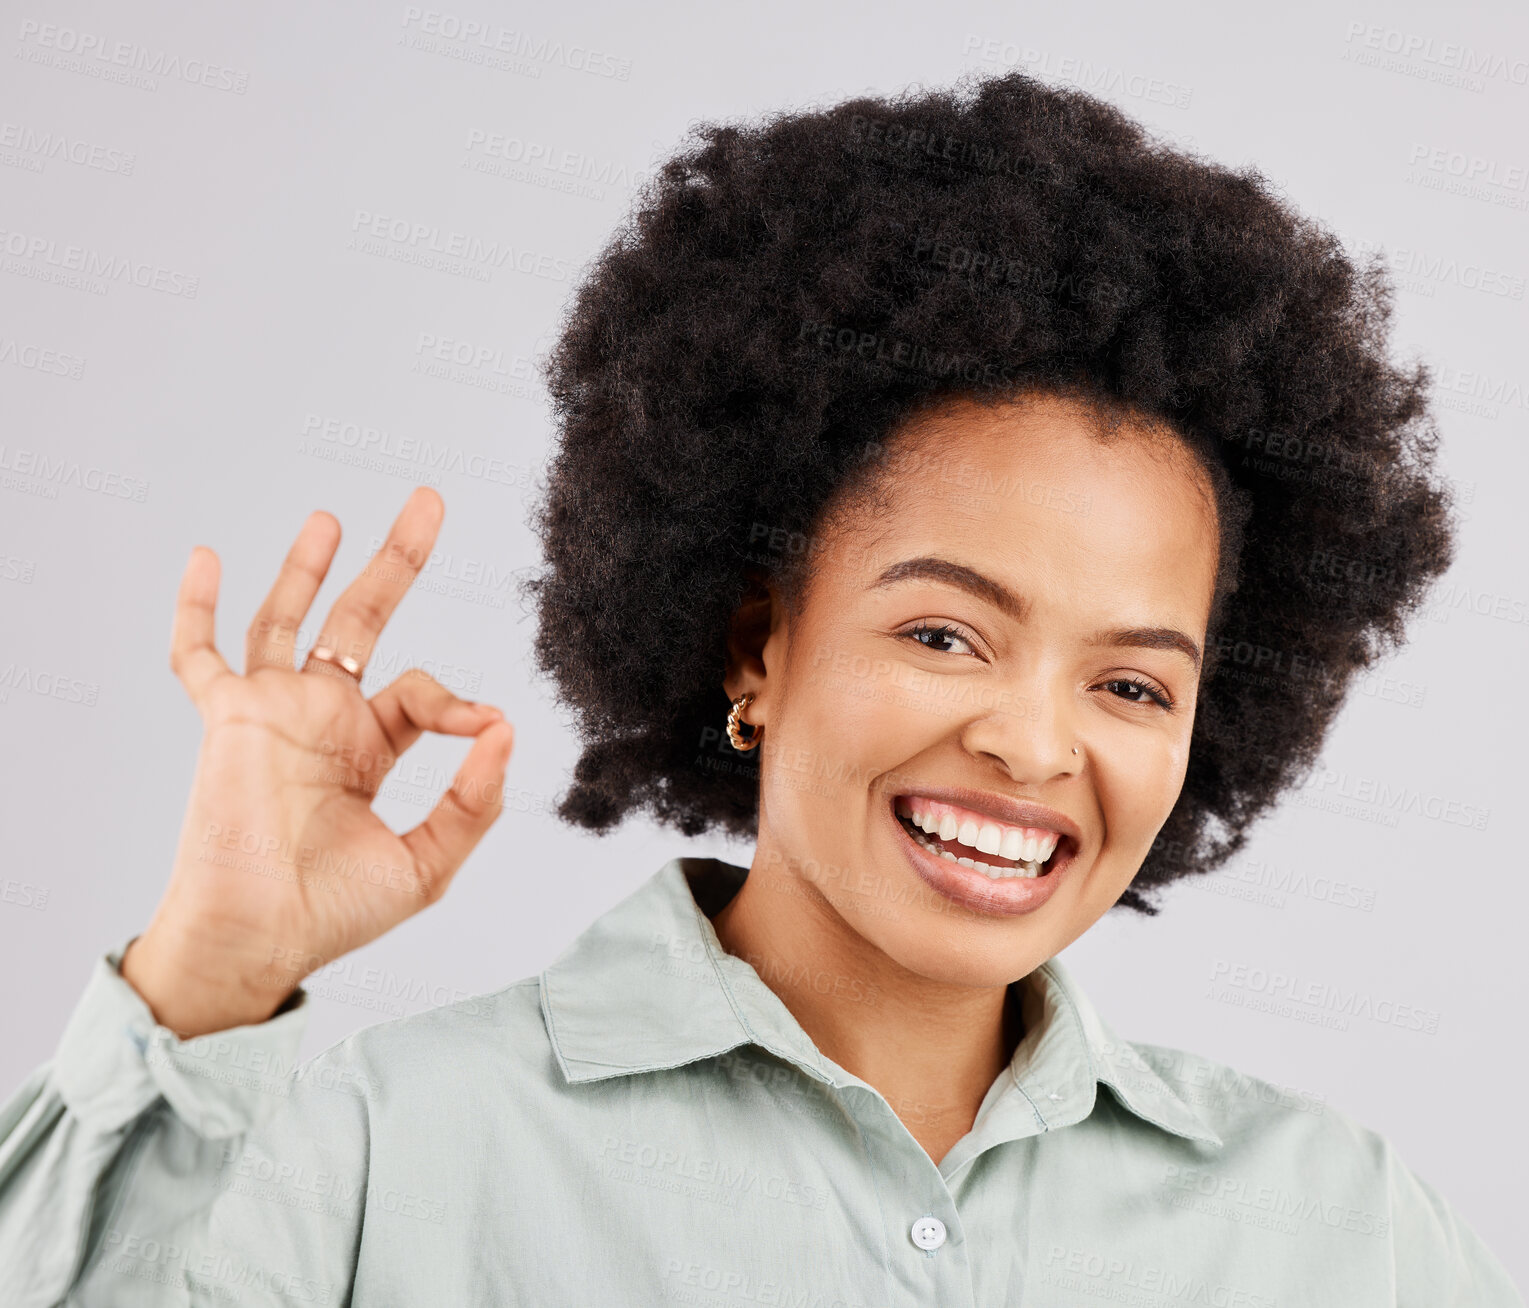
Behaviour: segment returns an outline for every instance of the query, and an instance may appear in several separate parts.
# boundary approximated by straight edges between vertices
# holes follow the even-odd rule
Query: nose
[[[968,721],[960,732],[964,748],[974,756],[998,765],[1015,784],[1039,784],[1079,772],[1084,764],[1084,754],[1072,712],[1066,704],[1054,696],[1011,699]]]

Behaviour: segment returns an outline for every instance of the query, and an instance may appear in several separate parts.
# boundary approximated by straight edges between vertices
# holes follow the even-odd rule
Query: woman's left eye
[[[1149,683],[1129,678],[1116,678],[1101,684],[1113,694],[1132,703],[1140,704],[1154,702],[1165,709],[1171,710],[1174,706],[1168,696]]]
[[[957,641],[967,646],[968,652],[974,652],[964,634],[957,628],[947,625],[931,625],[922,623],[915,628],[902,634],[905,639],[910,639],[936,652],[954,652],[930,642],[939,642]],[[931,637],[929,642],[921,638],[926,636]]]

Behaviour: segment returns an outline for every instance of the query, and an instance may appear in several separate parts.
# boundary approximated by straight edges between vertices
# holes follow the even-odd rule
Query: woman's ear
[[[774,630],[785,621],[784,607],[776,585],[751,572],[747,579],[745,592],[730,620],[726,645],[726,671],[723,688],[731,699],[749,690],[762,697],[767,688],[769,670],[764,656],[765,646]]]

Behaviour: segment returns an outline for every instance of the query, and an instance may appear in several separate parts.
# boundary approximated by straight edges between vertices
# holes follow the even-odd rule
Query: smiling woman
[[[902,972],[917,990],[930,979],[1000,995],[1004,986],[1062,950],[1117,901],[1136,873],[1179,795],[1189,757],[1203,641],[1216,592],[1219,529],[1212,481],[1191,452],[1148,424],[1108,444],[1093,432],[1089,410],[1075,402],[1034,395],[1002,404],[946,403],[892,440],[874,516],[854,497],[836,505],[821,527],[814,568],[792,611],[771,589],[741,607],[729,645],[728,695],[751,693],[749,720],[764,729],[755,872],[715,922],[723,943],[774,940],[777,953],[839,956],[870,945],[878,970]],[[990,472],[1000,485],[1034,481],[1075,491],[1091,506],[1088,514],[1062,513],[1021,496],[994,495],[970,505],[920,472],[934,450]],[[811,859],[864,871],[854,883],[823,885],[825,937],[798,929],[796,901],[771,892]],[[1000,853],[1005,830],[1019,843],[1054,837],[1036,876],[996,878],[971,855]],[[814,793],[791,784],[804,761],[863,782]],[[899,800],[948,848],[937,854],[894,819]],[[902,899],[904,910],[889,920],[866,917],[868,901]],[[843,1040],[869,1041],[865,1018],[843,1014]],[[898,690],[896,697],[855,693],[864,685]],[[972,910],[952,915],[944,899]]]
[[[876,480],[832,501],[817,524],[812,567],[794,577],[789,604],[773,582],[740,606],[730,632],[726,693],[750,695],[749,720],[762,729],[757,852],[741,891],[713,919],[720,942],[734,955],[771,958],[786,977],[809,960],[838,960],[849,973],[870,976],[889,999],[870,1014],[781,989],[819,1049],[897,1102],[946,1102],[940,1121],[908,1127],[937,1163],[966,1132],[1013,1047],[989,1038],[931,1042],[907,1025],[907,1013],[952,1008],[972,1033],[1001,1029],[1008,985],[1057,955],[1122,897],[1179,797],[1189,759],[1205,633],[1217,601],[1222,526],[1215,476],[1159,422],[1129,421],[1102,440],[1094,406],[1037,390],[998,400],[945,399],[896,431]],[[1089,512],[1058,512],[1042,497],[994,494],[971,501],[925,471],[942,456],[989,473],[997,485],[1062,487]],[[796,784],[802,768],[837,779],[817,791]],[[854,878],[803,876],[823,865],[857,870]],[[804,880],[813,888],[806,898],[786,892]]]
[[[173,660],[208,729],[170,889],[146,931],[101,960],[58,1050],[0,1115],[0,1254],[16,1303],[659,1304],[969,1305],[1158,1302],[1374,1308],[1523,1305],[1494,1255],[1382,1136],[1334,1107],[1320,1112],[1211,1059],[1121,1040],[1055,956],[1117,905],[1151,916],[1157,888],[1219,866],[1314,756],[1352,678],[1393,644],[1453,545],[1425,404],[1429,376],[1388,362],[1386,282],[1247,172],[1166,149],[1102,102],[1013,73],[965,87],[781,115],[760,126],[709,126],[661,172],[579,290],[549,368],[560,437],[538,521],[549,567],[536,579],[539,660],[577,716],[585,748],[559,814],[596,832],[642,811],[692,837],[714,827],[755,841],[750,866],[676,856],[534,978],[361,1033],[286,1076],[306,1012],[302,978],[436,900],[497,813],[511,733],[500,716],[416,675],[363,699],[359,673],[440,529],[440,497],[417,490],[372,567],[340,597],[302,671],[291,647],[339,539],[333,518],[312,516],[250,630],[242,678],[213,648],[216,563],[198,550],[181,585]],[[427,823],[396,837],[368,807],[392,761],[427,729],[477,738],[460,774]],[[208,831],[262,832],[262,848],[318,848],[339,873],[325,886],[297,863],[253,876],[203,862]],[[1313,559],[1349,559],[1373,583],[1336,590]],[[1226,654],[1251,643],[1288,673],[1251,678]]]

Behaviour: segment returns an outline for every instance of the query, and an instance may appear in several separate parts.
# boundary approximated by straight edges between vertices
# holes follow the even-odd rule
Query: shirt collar
[[[683,1065],[755,1043],[828,1085],[866,1084],[825,1058],[753,966],[723,949],[710,917],[737,892],[749,870],[712,858],[678,857],[594,921],[540,974],[540,999],[554,1054],[566,1081],[577,1083]],[[1173,1134],[1220,1147],[1221,1138],[1148,1064],[1132,1045],[1114,1034],[1061,961],[1053,957],[1019,983],[1025,1032],[1006,1077],[997,1079],[979,1113],[978,1123],[1015,1086],[1021,1094],[1002,1111],[1034,1119],[1034,1125],[1013,1135],[1053,1129],[1081,1120],[1092,1112],[1100,1081],[1137,1117]]]

